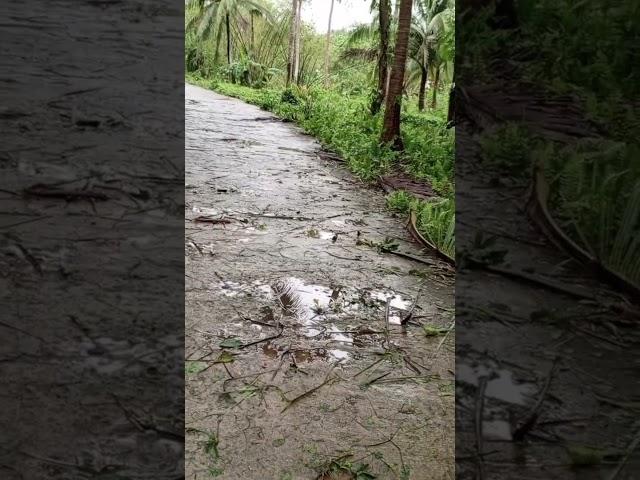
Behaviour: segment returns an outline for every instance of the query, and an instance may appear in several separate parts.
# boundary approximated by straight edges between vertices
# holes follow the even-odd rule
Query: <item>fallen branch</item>
[[[455,259],[451,257],[441,250],[434,244],[425,238],[419,231],[417,227],[417,217],[415,211],[411,211],[409,221],[407,227],[410,233],[413,237],[417,241],[426,247],[432,250],[442,259],[446,262],[455,267]]]
[[[482,268],[490,272],[506,276],[513,279],[522,281],[546,288],[553,291],[581,299],[594,300],[594,295],[590,292],[584,292],[572,289],[545,279],[539,276],[527,274],[523,272],[501,267],[489,265],[481,261],[468,257],[470,267]]]
[[[539,415],[539,410],[543,403],[548,392],[555,369],[557,359],[555,360],[552,366],[542,389],[535,404],[528,413],[523,421],[517,426],[512,435],[513,439],[516,441],[522,440],[527,433],[536,425]]]
[[[386,253],[394,254],[395,255],[418,262],[428,265],[432,266],[436,265],[436,262],[432,261],[433,260],[421,258],[413,255],[397,251],[387,251]]]
[[[193,219],[194,222],[202,223],[221,224],[228,224],[233,223],[233,221],[229,219],[223,218],[215,218],[204,216],[199,216]]]
[[[552,217],[548,207],[549,186],[545,178],[542,165],[538,164],[534,169],[532,183],[527,204],[527,211],[530,217],[534,222],[551,241],[571,256],[595,271],[596,275],[628,294],[636,301],[640,300],[640,287],[623,275],[608,268],[594,255],[588,252],[577,244],[567,235],[562,230]]]
[[[109,199],[109,197],[102,193],[91,190],[66,190],[53,188],[44,184],[37,184],[30,187],[23,189],[22,194],[27,197],[53,198],[66,200],[67,202],[83,200],[92,201],[105,201]]]

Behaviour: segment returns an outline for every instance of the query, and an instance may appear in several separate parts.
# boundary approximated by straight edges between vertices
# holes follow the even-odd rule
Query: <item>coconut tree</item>
[[[330,82],[329,76],[330,56],[331,29],[332,23],[333,12],[335,0],[329,0],[331,1],[328,21],[328,25],[325,42],[324,63],[325,85],[328,86]]]
[[[226,59],[229,66],[233,61],[233,30],[241,23],[245,23],[243,19],[245,15],[270,17],[270,10],[258,0],[189,0],[186,7],[194,12],[186,27],[187,31],[193,31],[201,40],[213,40],[216,54],[216,61],[223,34],[226,40]]]
[[[431,108],[435,109],[437,105],[437,97],[439,84],[441,79],[451,83],[453,82],[454,72],[455,49],[454,16],[454,10],[450,8],[441,13],[440,18],[442,21],[442,25],[439,29],[437,42],[433,54],[433,61],[431,65],[434,80],[432,90]]]
[[[388,68],[389,42],[391,7],[389,0],[378,0],[378,25],[379,39],[377,69],[378,78],[376,95],[371,106],[371,113],[375,115],[379,112],[381,106],[385,99],[387,91]]]
[[[410,36],[409,56],[420,71],[418,102],[418,107],[420,111],[424,110],[425,105],[426,87],[430,69],[437,63],[442,63],[443,59],[439,59],[443,40],[448,40],[444,33],[450,26],[453,15],[449,15],[452,0],[416,0],[416,13],[413,18]],[[439,69],[435,68],[433,72],[434,84],[439,83]]]
[[[409,36],[410,36],[413,0],[401,0],[399,8],[397,33],[396,36],[393,66],[388,89],[385,105],[385,110],[381,140],[382,143],[391,143],[394,149],[399,150],[403,150],[403,144],[400,132],[400,126],[401,104],[408,53]]]
[[[290,21],[289,54],[288,52],[287,73],[287,77],[286,82],[288,87],[292,83],[297,83],[300,64],[300,48],[301,26],[301,16],[302,0],[292,0],[292,8]]]

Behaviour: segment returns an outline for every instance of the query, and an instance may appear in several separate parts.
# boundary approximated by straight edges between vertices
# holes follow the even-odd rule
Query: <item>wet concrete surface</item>
[[[490,254],[500,252],[489,265],[514,272],[516,276],[502,274],[483,267],[458,269],[456,284],[456,438],[457,478],[466,479],[629,479],[638,478],[640,463],[637,451],[626,457],[627,450],[640,436],[640,337],[637,330],[638,310],[624,301],[609,285],[596,281],[591,274],[550,243],[529,220],[526,213],[527,181],[516,181],[486,167],[480,160],[479,135],[471,125],[457,126],[457,242],[462,256],[490,258]],[[492,244],[483,246],[479,234],[485,239],[493,237]],[[545,282],[566,289],[567,293],[545,286]]]
[[[335,458],[363,464],[378,478],[453,479],[454,416],[453,405],[453,276],[446,265],[423,253],[410,241],[402,219],[393,217],[385,207],[384,192],[361,184],[338,163],[319,159],[317,142],[294,127],[250,105],[187,84],[186,89],[186,208],[185,213],[186,309],[186,448],[187,478],[260,479],[316,479]],[[386,238],[398,243],[399,250],[425,259],[425,264],[365,246],[362,241],[385,242]],[[205,216],[210,222],[193,220]]]

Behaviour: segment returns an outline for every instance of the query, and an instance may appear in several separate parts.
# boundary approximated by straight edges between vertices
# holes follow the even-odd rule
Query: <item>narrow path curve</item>
[[[294,127],[257,108],[197,87],[186,85],[186,208],[185,243],[186,281],[186,366],[187,479],[315,479],[333,459],[366,464],[376,478],[453,479],[454,421],[453,399],[454,333],[443,334],[453,323],[453,280],[433,257],[425,259],[433,266],[379,251],[374,245],[391,238],[401,251],[420,256],[419,248],[410,242],[402,221],[386,210],[383,192],[363,186],[339,164],[318,158],[319,143]],[[413,319],[406,328],[399,324],[413,308]],[[389,304],[389,329],[384,313]]]

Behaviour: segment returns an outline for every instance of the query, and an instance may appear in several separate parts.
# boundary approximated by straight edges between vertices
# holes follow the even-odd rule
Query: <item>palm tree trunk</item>
[[[253,59],[253,57],[255,50],[255,40],[254,19],[254,13],[252,10],[250,13],[250,32],[251,36],[250,41],[251,56]]]
[[[435,72],[433,87],[432,92],[431,109],[435,109],[437,105],[437,91],[439,83],[439,80],[440,68],[438,67]]]
[[[288,88],[294,77],[294,67],[296,54],[295,53],[296,22],[297,12],[297,8],[298,0],[292,0],[292,8],[290,29],[289,44],[289,53],[287,67],[287,75],[286,84]]]
[[[386,99],[387,96],[389,91],[389,86],[391,78],[391,70],[387,70],[387,75],[385,83],[384,95],[384,99]]]
[[[452,84],[450,89],[449,96],[449,100],[447,120],[448,125],[451,126],[454,124],[455,120],[455,84]]]
[[[418,107],[419,111],[424,111],[425,106],[426,86],[427,81],[428,77],[428,70],[425,66],[421,66],[421,75],[419,87]]]
[[[401,0],[400,5],[398,19],[398,26],[396,38],[394,61],[386,102],[382,133],[381,138],[382,143],[392,143],[394,150],[403,150],[403,144],[400,131],[400,120],[402,95],[408,51],[408,44],[411,25],[412,10],[413,0]]]
[[[226,45],[227,61],[229,66],[231,66],[232,60],[231,32],[230,27],[230,20],[228,12],[225,16],[226,40]],[[231,79],[232,83],[235,83],[235,79],[233,73],[231,73]]]
[[[325,69],[325,86],[329,86],[330,81],[329,76],[330,52],[331,30],[332,17],[334,5],[335,0],[331,0],[329,15],[328,26],[326,37],[324,71]]]
[[[294,72],[293,81],[297,84],[299,80],[300,62],[301,55],[300,54],[301,30],[301,12],[302,0],[298,0],[297,5],[295,21],[295,49],[294,68]]]
[[[231,38],[230,23],[230,19],[228,14],[226,14],[225,17],[226,42],[226,47],[227,61],[229,65],[230,65],[232,61],[231,54]]]
[[[385,99],[387,88],[388,66],[389,35],[390,17],[390,0],[379,0],[379,35],[380,39],[378,55],[378,63],[377,68],[378,78],[377,93],[371,105],[371,113],[374,115],[378,113]]]

